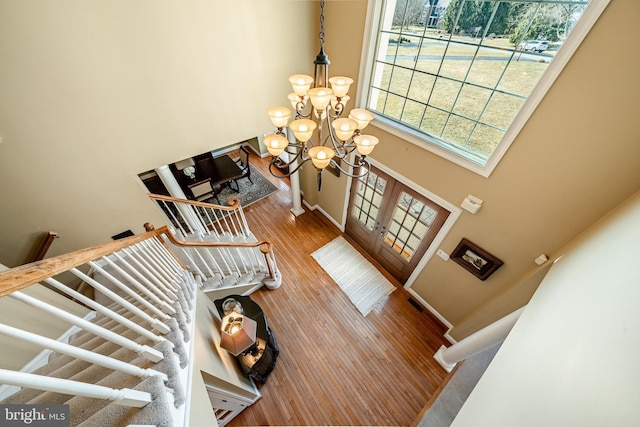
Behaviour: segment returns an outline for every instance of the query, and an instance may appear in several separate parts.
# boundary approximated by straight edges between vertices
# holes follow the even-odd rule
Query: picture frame
[[[493,274],[497,269],[503,265],[503,261],[494,256],[467,239],[463,238],[451,254],[450,259],[457,263],[478,278],[483,281]]]

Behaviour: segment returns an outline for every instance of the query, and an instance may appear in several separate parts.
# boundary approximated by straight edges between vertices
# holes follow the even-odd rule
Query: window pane
[[[401,193],[391,219],[388,225],[387,233],[385,235],[385,242],[395,251],[410,260],[422,240],[427,233],[430,225],[438,213],[431,209],[421,202],[405,192]]]
[[[374,228],[376,223],[379,211],[379,207],[382,200],[382,195],[386,187],[386,180],[377,176],[372,171],[365,177],[360,179],[358,185],[351,214],[355,218],[370,230]]]
[[[411,100],[407,100],[404,111],[402,117],[402,121],[416,128],[419,128],[421,123],[424,116],[426,105],[423,103],[419,103]]]
[[[393,8],[393,15],[382,11],[384,18],[378,34],[377,49],[367,107],[395,122],[424,133],[425,139],[483,165],[501,142],[515,117],[574,27],[588,4],[589,0],[536,0],[532,1],[460,0],[443,1],[427,0],[385,0],[386,7]]]

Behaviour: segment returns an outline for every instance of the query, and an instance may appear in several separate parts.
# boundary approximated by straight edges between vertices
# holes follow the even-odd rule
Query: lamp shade
[[[309,149],[309,155],[315,167],[319,169],[323,169],[328,166],[331,160],[335,154],[334,150],[330,148],[322,146],[316,146]]]
[[[267,112],[274,126],[281,128],[285,127],[287,125],[288,121],[291,116],[291,110],[285,107],[270,107]]]
[[[332,126],[336,135],[341,141],[345,141],[349,139],[353,134],[358,125],[358,124],[355,120],[347,118],[341,118],[333,121]]]
[[[281,154],[287,146],[288,142],[287,138],[279,134],[271,134],[264,137],[263,141],[267,149],[272,156],[277,156]]]
[[[301,96],[305,96],[310,87],[314,80],[311,76],[306,75],[302,74],[292,75],[289,79],[289,81],[292,86],[292,88],[296,95]]]
[[[349,118],[358,121],[358,127],[357,129],[361,130],[365,128],[374,117],[373,113],[372,113],[365,109],[354,109],[350,111]]]
[[[371,153],[375,147],[375,146],[380,141],[376,137],[368,135],[359,135],[354,138],[358,152],[364,156],[365,156]]]
[[[296,139],[302,142],[307,142],[311,137],[313,133],[317,126],[315,122],[311,120],[307,119],[300,119],[290,122],[289,128],[295,133]]]
[[[256,333],[257,325],[256,321],[233,311],[222,319],[220,346],[235,356],[245,351],[255,343],[256,339]]]
[[[328,106],[330,102],[333,95],[333,90],[328,88],[321,87],[310,89],[307,93],[311,102],[316,110],[322,110]]]
[[[353,79],[348,77],[338,76],[337,77],[333,77],[329,79],[329,81],[336,97],[341,97],[345,96],[349,89],[351,84],[353,83]]]

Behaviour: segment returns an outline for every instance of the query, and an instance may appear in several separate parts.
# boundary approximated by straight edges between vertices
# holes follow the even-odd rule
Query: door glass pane
[[[366,176],[359,179],[357,191],[355,196],[351,215],[370,230],[373,230],[375,227],[387,182],[386,180],[370,171]]]
[[[416,249],[421,241],[426,235],[430,227],[437,215],[437,211],[432,209],[419,200],[402,191],[387,228],[384,242],[408,261],[413,257]]]

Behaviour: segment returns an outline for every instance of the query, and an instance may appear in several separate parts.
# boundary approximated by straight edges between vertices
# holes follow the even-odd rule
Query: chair
[[[210,179],[207,179],[188,186],[191,192],[193,197],[197,201],[203,201],[211,197],[215,198],[219,205],[219,201],[217,195],[213,188],[211,184]]]
[[[253,181],[251,179],[251,170],[249,160],[249,151],[244,145],[240,149],[240,157],[234,160],[242,170],[242,175],[240,179],[244,178],[248,178],[253,185]],[[236,184],[237,186],[237,181]]]

